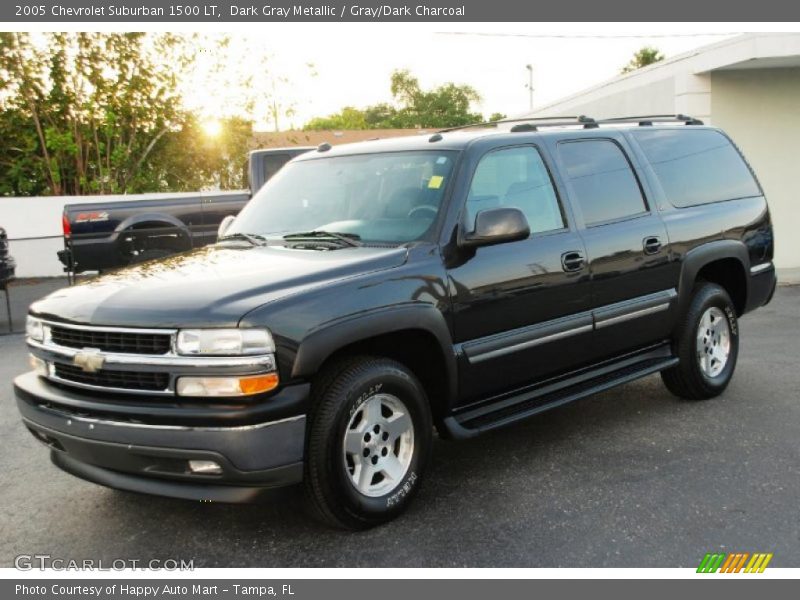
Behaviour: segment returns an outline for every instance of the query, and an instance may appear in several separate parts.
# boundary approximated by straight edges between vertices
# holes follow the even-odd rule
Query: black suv
[[[776,285],[770,215],[759,182],[726,134],[685,116],[618,121],[579,119],[530,121],[334,147],[326,144],[293,160],[255,195],[216,245],[119,271],[54,293],[31,306],[26,332],[33,370],[15,379],[19,410],[30,432],[51,448],[54,464],[79,477],[110,487],[190,499],[228,502],[249,501],[271,487],[304,481],[312,506],[327,522],[351,528],[371,527],[396,516],[406,507],[423,479],[435,428],[442,438],[467,438],[658,371],[671,393],[693,400],[715,397],[727,387],[735,368],[739,343],[738,317],[769,302]]]

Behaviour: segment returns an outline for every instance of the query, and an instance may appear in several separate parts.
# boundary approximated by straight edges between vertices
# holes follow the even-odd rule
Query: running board
[[[668,343],[640,353],[624,357],[551,383],[542,385],[458,414],[445,419],[444,424],[451,436],[456,439],[469,438],[490,430],[514,423],[542,412],[632,381],[677,365],[680,360],[672,355]]]

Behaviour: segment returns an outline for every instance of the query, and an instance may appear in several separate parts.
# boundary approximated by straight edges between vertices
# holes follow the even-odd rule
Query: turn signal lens
[[[249,395],[267,392],[277,387],[278,383],[278,376],[275,372],[270,374],[248,378],[239,378],[239,386],[243,395]]]
[[[29,363],[32,370],[36,372],[40,376],[47,377],[49,374],[49,370],[47,362],[29,353]]]
[[[202,397],[230,397],[247,396],[271,391],[278,386],[279,380],[277,372],[253,376],[235,377],[180,377],[177,382],[177,394],[181,396]]]

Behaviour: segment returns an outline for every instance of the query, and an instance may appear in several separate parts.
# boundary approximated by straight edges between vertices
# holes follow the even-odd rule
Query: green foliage
[[[391,74],[390,89],[395,104],[380,103],[361,109],[347,106],[338,113],[309,121],[304,128],[308,130],[406,128],[441,128],[458,126],[483,121],[482,114],[471,112],[471,105],[482,100],[476,90],[470,86],[447,83],[430,90],[423,90],[420,86],[418,79],[406,70],[397,70]]]
[[[636,52],[628,64],[623,67],[621,71],[622,74],[628,73],[655,63],[661,61],[666,57],[656,48],[648,46],[645,46]]]
[[[192,115],[182,108],[178,77],[192,62],[188,40],[171,34],[115,33],[54,33],[37,43],[24,33],[0,33],[0,195],[69,195],[194,190],[215,185],[226,187],[243,187],[242,163],[251,139],[252,122],[234,117],[223,121],[220,138],[209,139]]]

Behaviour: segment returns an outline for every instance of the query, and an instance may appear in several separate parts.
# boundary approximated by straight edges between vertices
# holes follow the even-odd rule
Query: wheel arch
[[[188,235],[189,231],[187,225],[177,218],[169,214],[156,212],[147,212],[133,215],[132,215],[120,222],[115,229],[115,233],[119,234],[133,227],[151,223],[166,227],[173,227],[182,230]]]
[[[718,284],[728,292],[740,317],[746,311],[750,282],[747,275],[750,263],[747,247],[742,242],[733,240],[718,240],[695,248],[688,252],[683,261],[678,289],[682,314],[690,302],[692,290],[699,279]]]
[[[154,212],[149,212],[132,215],[120,222],[115,229],[112,239],[120,251],[123,251],[125,235],[130,232],[135,232],[139,227],[150,225],[157,230],[164,229],[165,231],[174,232],[177,236],[175,247],[173,251],[187,250],[192,247],[192,236],[188,226],[177,218],[169,214]]]
[[[328,365],[347,356],[362,354],[392,358],[405,365],[419,378],[426,390],[435,420],[443,418],[457,390],[457,368],[449,329],[441,312],[432,305],[411,305],[375,310],[367,314],[354,315],[312,332],[300,343],[292,370],[292,378],[313,378]]]

